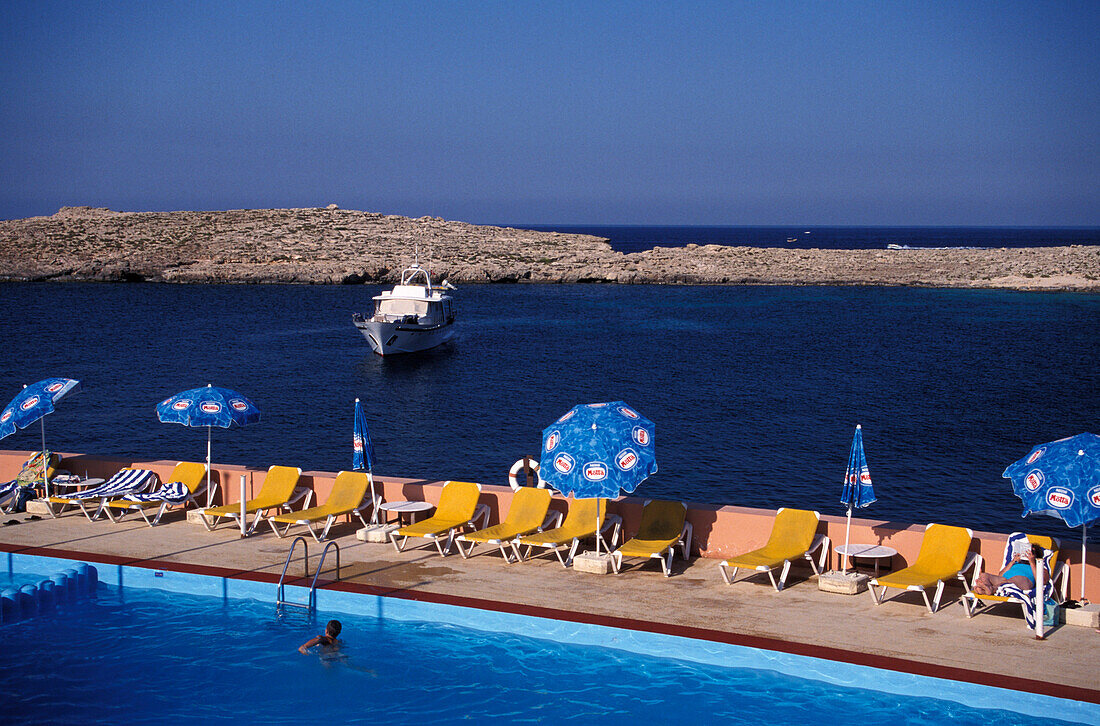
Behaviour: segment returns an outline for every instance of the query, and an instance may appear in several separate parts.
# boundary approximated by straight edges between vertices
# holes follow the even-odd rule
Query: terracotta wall
[[[690,503],[687,520],[693,524],[692,554],[717,559],[724,558],[765,545],[776,513],[772,510]],[[896,569],[912,563],[916,557],[924,534],[924,523],[910,525],[866,519],[852,519],[850,540],[855,543],[882,544],[898,550],[891,566]],[[80,454],[63,454],[62,467],[79,474],[107,478],[125,465],[153,469],[162,478],[169,476],[176,461],[117,460]],[[260,491],[266,471],[215,463],[210,474],[219,487],[214,503],[234,503],[239,501],[240,477],[245,476],[246,493],[250,498]],[[443,481],[374,476],[375,485],[387,501],[416,500],[438,503]],[[1070,596],[1076,599],[1080,595],[1081,551],[1079,532],[1067,529],[1062,541],[1061,559],[1069,562]],[[987,563],[984,569],[997,571],[1008,534],[976,531],[972,550],[980,553]],[[609,503],[608,512],[621,516],[627,537],[636,531],[645,498],[625,497]],[[510,505],[513,493],[508,486],[483,485],[481,501],[491,508],[491,523],[497,523]],[[325,501],[336,477],[336,472],[304,471],[300,483],[314,491],[314,504]],[[1100,548],[1091,545],[1087,551],[1086,597],[1100,603]],[[32,451],[0,451],[0,482],[13,478]],[[845,517],[822,516],[819,532],[829,536],[834,546],[845,541]],[[561,497],[555,495],[552,507],[565,513],[569,504]],[[830,567],[838,564],[833,552]]]

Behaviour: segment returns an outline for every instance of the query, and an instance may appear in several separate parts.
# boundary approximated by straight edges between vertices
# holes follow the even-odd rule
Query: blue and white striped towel
[[[192,494],[183,482],[170,482],[162,485],[157,491],[143,494],[132,494],[124,496],[123,499],[136,502],[167,502],[170,504],[179,504],[187,501]]]
[[[1011,598],[1022,603],[1025,619],[1030,630],[1035,628],[1035,587],[1026,591],[1012,583],[1006,583],[998,587],[995,594],[999,596]],[[1015,532],[1010,535],[1005,547],[1002,568],[1007,567],[1012,558],[1016,543],[1028,540],[1026,534],[1019,532]],[[1053,584],[1051,580],[1049,556],[1044,561],[1045,566],[1044,581],[1044,601],[1053,595]]]
[[[61,498],[76,500],[96,499],[104,497],[119,497],[141,491],[149,487],[156,479],[156,473],[150,470],[138,469],[124,469],[97,487],[67,495]]]

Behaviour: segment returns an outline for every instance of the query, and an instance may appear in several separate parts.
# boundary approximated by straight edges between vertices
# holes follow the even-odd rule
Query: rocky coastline
[[[422,263],[429,257],[434,276],[456,283],[572,283],[814,285],[874,285],[1100,292],[1100,246],[958,250],[841,250],[764,248],[705,245],[654,249],[632,254],[617,253],[604,238],[477,225],[431,217],[413,218],[329,207],[321,208],[257,210],[150,212],[117,212],[103,208],[65,207],[52,216],[0,221],[0,281],[140,281],[182,283],[259,283],[348,284],[395,282],[418,246]]]

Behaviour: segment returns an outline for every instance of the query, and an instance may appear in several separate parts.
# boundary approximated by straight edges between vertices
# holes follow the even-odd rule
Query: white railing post
[[[1044,639],[1045,599],[1045,564],[1051,553],[1049,550],[1043,550],[1041,558],[1036,564],[1035,624],[1035,637],[1040,640]]]

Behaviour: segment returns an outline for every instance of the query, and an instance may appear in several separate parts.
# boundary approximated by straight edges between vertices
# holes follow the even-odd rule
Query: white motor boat
[[[446,291],[452,288],[446,281],[440,286],[433,286],[428,270],[418,264],[413,264],[402,272],[400,284],[374,297],[374,312],[369,318],[357,312],[352,315],[354,325],[369,342],[374,352],[382,356],[423,351],[439,346],[452,338],[454,330],[454,307],[452,298]]]

